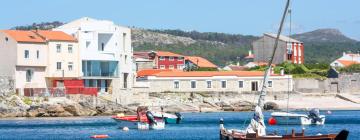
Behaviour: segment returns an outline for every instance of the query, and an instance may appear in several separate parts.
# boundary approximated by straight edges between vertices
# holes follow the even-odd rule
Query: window
[[[56,65],[57,70],[61,70],[61,62],[57,62]]]
[[[174,81],[174,87],[175,89],[179,89],[179,81]]]
[[[99,46],[98,50],[100,51],[104,51],[104,49],[105,45],[102,41],[101,46]]]
[[[86,47],[87,49],[90,45],[90,41],[86,41]]]
[[[124,58],[124,63],[127,64],[127,55],[125,55]]]
[[[61,44],[57,44],[56,47],[57,53],[61,53]]]
[[[74,45],[70,44],[68,46],[68,53],[73,53],[73,46]]]
[[[273,86],[273,82],[272,81],[268,81],[268,87],[272,87]]]
[[[5,41],[8,41],[8,37],[5,37]]]
[[[126,45],[126,33],[123,33],[123,50],[125,53],[126,49],[125,51]]]
[[[294,51],[293,55],[296,56],[297,56],[297,46],[294,46]]]
[[[25,50],[24,53],[24,58],[27,58],[25,59],[29,58],[29,50]]]
[[[256,81],[252,81],[251,84],[251,91],[258,91],[258,82]]]
[[[301,56],[301,47],[299,45],[298,50],[298,56]]]
[[[196,81],[191,81],[191,88],[196,88]]]
[[[221,86],[222,88],[226,88],[227,86],[227,84],[225,80],[221,81]]]
[[[26,70],[26,82],[31,82],[31,81],[33,77],[33,71],[31,70]]]
[[[39,51],[38,49],[36,53],[37,59],[39,59]]]
[[[243,88],[243,81],[238,81],[239,87],[239,88]]]
[[[174,65],[169,65],[169,69],[174,69]]]
[[[165,69],[165,65],[160,65],[160,69]]]
[[[160,60],[165,60],[165,57],[164,56],[160,56],[159,59]]]
[[[178,57],[178,61],[183,61],[184,57]]]
[[[178,66],[177,64],[177,69],[181,70],[185,67],[181,64],[179,64]]]
[[[174,57],[169,57],[169,61],[174,61]]]
[[[207,83],[206,87],[208,88],[212,88],[212,81],[208,80],[207,82],[206,80],[206,85]]]
[[[68,70],[71,71],[73,70],[73,62],[69,62],[68,65]]]

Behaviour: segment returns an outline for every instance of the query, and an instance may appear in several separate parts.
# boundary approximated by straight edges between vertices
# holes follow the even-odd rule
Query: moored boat
[[[271,112],[272,119],[273,117],[276,121],[276,124],[281,125],[309,125],[313,124],[318,125],[324,125],[325,121],[325,115],[320,115],[316,116],[301,114],[294,113],[280,112],[273,112],[272,114]]]
[[[181,114],[177,112],[174,114],[167,113],[163,112],[152,112],[155,118],[162,118],[164,119],[166,124],[179,124],[182,119],[182,118]]]

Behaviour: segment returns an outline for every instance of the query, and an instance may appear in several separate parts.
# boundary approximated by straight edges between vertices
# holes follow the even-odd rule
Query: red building
[[[153,51],[149,52],[134,52],[134,57],[136,60],[137,66],[139,70],[148,68],[157,69],[177,69],[181,70],[184,68],[185,60],[183,55],[178,54],[170,52],[162,51]],[[150,62],[146,61],[144,60],[150,60]]]

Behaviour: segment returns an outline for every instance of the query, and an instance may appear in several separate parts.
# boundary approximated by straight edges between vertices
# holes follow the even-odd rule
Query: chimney
[[[251,56],[252,55],[252,51],[250,49],[248,53],[250,53],[247,55]]]
[[[346,52],[343,52],[343,56],[346,56]]]
[[[280,75],[282,76],[286,75],[284,74],[284,70],[283,67],[280,71]]]
[[[240,62],[236,62],[238,63],[235,65],[240,66]]]

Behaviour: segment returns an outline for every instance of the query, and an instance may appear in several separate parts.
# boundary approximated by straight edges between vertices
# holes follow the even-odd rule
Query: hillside
[[[300,40],[303,42],[311,43],[353,43],[357,42],[357,41],[347,37],[340,32],[341,31],[337,29],[333,29],[328,28],[324,29],[319,29],[312,31],[293,35],[293,38]]]
[[[156,50],[170,51],[185,55],[197,55],[206,58],[220,66],[224,66],[230,63],[234,63],[240,60],[243,64],[245,59],[243,59],[251,48],[251,43],[260,37],[250,35],[232,34],[209,32],[188,31],[176,30],[162,30],[148,29],[132,28],[132,41],[135,51]],[[344,35],[337,29],[320,29],[312,31],[293,35],[292,37],[301,41],[304,42],[305,50],[305,63],[329,63],[342,55],[343,52],[356,52],[360,51],[360,43],[357,41],[349,38]],[[50,29],[61,25],[64,23],[57,21],[52,22],[35,23],[25,26],[18,26],[11,28],[14,29],[24,30],[39,29]]]

